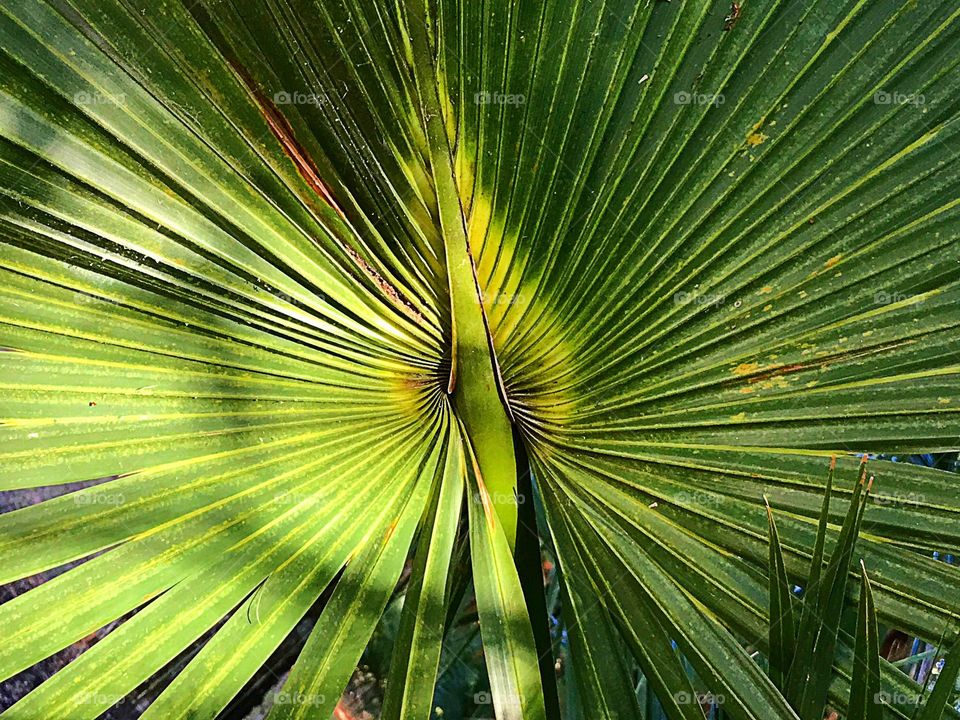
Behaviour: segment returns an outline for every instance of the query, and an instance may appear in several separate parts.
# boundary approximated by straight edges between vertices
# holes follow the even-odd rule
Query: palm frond
[[[798,579],[852,536],[844,517],[863,512],[858,544],[880,623],[934,642],[960,625],[957,569],[929,556],[960,549],[960,507],[953,473],[885,462],[870,496],[823,481],[831,455],[839,477],[853,477],[864,454],[956,451],[960,442],[960,241],[956,149],[960,140],[960,9],[948,0],[732,3],[551,0],[540,2],[314,0],[21,0],[0,10],[0,490],[105,481],[0,517],[1,582],[85,561],[1,607],[4,679],[120,618],[129,619],[5,713],[12,718],[95,717],[215,630],[146,715],[216,717],[325,592],[330,598],[271,714],[288,718],[330,714],[412,554],[414,573],[400,630],[412,651],[394,654],[387,716],[427,718],[446,624],[472,574],[497,717],[545,716],[534,630],[516,567],[518,457],[529,456],[549,544],[558,559],[578,700],[592,717],[642,717],[628,674],[636,660],[670,718],[700,717],[690,667],[732,718],[796,718],[793,709],[745,648],[769,652],[771,542],[780,548],[778,578]],[[843,712],[853,683],[856,637],[840,630],[829,687],[817,686],[804,714],[818,713],[823,692]],[[832,594],[858,576],[849,553],[822,571]],[[910,691],[910,681],[883,665],[882,687]],[[909,718],[913,709],[891,704],[884,718]],[[773,541],[763,498],[778,518]]]

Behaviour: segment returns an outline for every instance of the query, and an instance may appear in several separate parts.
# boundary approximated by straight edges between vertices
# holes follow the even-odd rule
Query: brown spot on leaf
[[[231,64],[253,95],[259,106],[262,114],[272,132],[289,158],[293,161],[300,175],[311,188],[319,196],[345,220],[345,215],[320,177],[318,169],[310,156],[296,138],[292,126],[275,104],[261,90],[250,74],[236,62],[231,62]]]
[[[728,31],[732,30],[740,19],[742,12],[741,4],[732,1],[729,13],[724,20],[723,30]]]
[[[748,375],[757,371],[760,367],[760,365],[756,363],[742,363],[731,370],[736,375],[741,376]]]
[[[383,541],[383,545],[387,544],[392,537],[396,529],[397,525],[397,521],[395,518],[387,528]]]
[[[292,126],[276,106],[259,88],[246,70],[234,62],[231,64],[245,82],[257,101],[270,128],[287,155],[292,160],[301,176],[314,192],[326,202],[342,219],[346,220],[346,215],[336,202],[332,194],[320,177],[318,169],[312,159],[295,137]],[[406,301],[400,296],[399,292],[362,258],[359,253],[341,238],[334,237],[357,267],[380,288],[390,301],[406,316],[418,324],[423,324],[423,317]]]
[[[771,380],[787,374],[810,369],[811,365],[801,364],[791,364],[776,368],[750,378],[747,380],[751,383],[758,383]]]
[[[321,178],[318,169],[310,156],[296,138],[292,126],[275,104],[264,94],[248,71],[234,59],[228,58],[230,63],[256,100],[269,127],[285,152],[294,164],[301,176],[312,190],[345,221],[346,216]],[[418,324],[423,324],[423,317],[407,302],[400,296],[399,292],[365,261],[360,254],[342,239],[331,234],[358,268],[379,287],[391,302],[406,316]]]
[[[484,483],[479,465],[475,456],[471,452],[471,462],[474,474],[477,481],[478,493],[478,497],[484,509],[487,523],[490,532],[495,532],[496,526],[496,509]]]
[[[395,306],[401,310],[405,315],[419,324],[423,324],[423,317],[408,303],[403,299],[395,288],[388,282],[373,268],[351,247],[344,244],[344,249],[353,262],[368,278],[374,282]]]

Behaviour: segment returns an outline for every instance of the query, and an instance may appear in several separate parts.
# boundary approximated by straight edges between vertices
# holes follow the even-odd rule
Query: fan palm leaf
[[[949,451],[960,447],[960,261],[957,154],[960,143],[960,9],[952,2],[617,0],[540,2],[311,0],[20,0],[0,6],[0,407],[0,490],[105,480],[0,517],[0,582],[83,562],[1,607],[0,677],[7,678],[117,619],[133,616],[6,712],[10,718],[94,718],[213,630],[217,630],[144,716],[212,718],[228,704],[322,595],[327,603],[272,712],[282,718],[329,717],[412,552],[413,566],[384,716],[428,718],[448,607],[458,599],[458,558],[469,557],[496,717],[546,717],[537,645],[516,563],[517,463],[528,459],[560,570],[581,710],[590,718],[641,717],[624,662],[608,659],[625,642],[671,718],[701,717],[681,654],[733,719],[797,718],[746,648],[768,651],[767,499],[776,512],[785,577],[807,576],[831,456],[838,456],[837,477],[856,478],[860,453]],[[858,544],[880,621],[935,642],[958,627],[958,571],[929,555],[960,548],[960,503],[953,474],[886,462],[877,474]],[[843,708],[855,669],[852,635],[840,633],[830,701]],[[835,546],[854,483],[840,483],[826,512],[828,546]],[[915,708],[893,701],[884,717],[910,718]],[[883,688],[911,686],[885,667]]]

